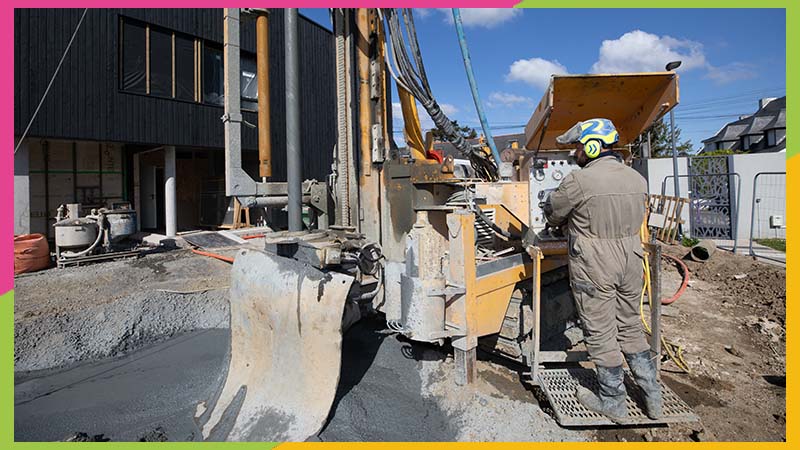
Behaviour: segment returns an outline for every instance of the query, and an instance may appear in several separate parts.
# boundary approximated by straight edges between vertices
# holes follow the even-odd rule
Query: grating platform
[[[583,386],[596,392],[597,384],[595,372],[591,369],[579,368],[569,368],[567,369],[547,369],[540,372],[539,379],[540,385],[548,400],[554,412],[557,422],[562,426],[584,426],[617,425],[605,417],[585,408],[578,400],[576,396],[576,388],[579,383]],[[627,403],[629,415],[625,425],[650,425],[670,423],[699,421],[699,419],[692,409],[669,388],[662,383],[662,394],[664,402],[662,418],[655,420],[650,419],[643,413],[643,403],[640,390],[633,380],[629,371],[626,370],[625,381],[628,396]]]

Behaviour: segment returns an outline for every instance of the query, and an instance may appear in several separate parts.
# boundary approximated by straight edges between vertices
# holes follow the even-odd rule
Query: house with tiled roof
[[[786,150],[786,96],[779,98],[764,98],[759,101],[759,109],[752,115],[744,116],[737,120],[729,123],[722,127],[713,137],[703,140],[704,147],[701,153],[717,150],[731,150],[739,152],[752,153],[779,152]]]

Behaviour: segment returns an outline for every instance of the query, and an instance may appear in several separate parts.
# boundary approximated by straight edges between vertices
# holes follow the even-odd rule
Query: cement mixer
[[[546,228],[539,205],[540,194],[556,187],[565,174],[578,168],[553,139],[584,117],[609,117],[620,131],[619,151],[625,155],[625,146],[678,103],[678,76],[671,72],[612,75],[555,76],[526,128],[525,148],[506,152],[497,160],[486,144],[473,145],[453,133],[453,124],[435,101],[426,76],[410,10],[331,9],[336,57],[337,141],[333,171],[327,182],[303,182],[300,166],[296,9],[283,12],[286,53],[287,184],[253,180],[242,168],[240,98],[239,72],[241,20],[257,21],[259,89],[268,85],[268,72],[261,62],[266,56],[267,23],[277,16],[264,9],[224,10],[226,178],[226,192],[244,204],[288,209],[289,230],[267,234],[264,249],[241,249],[236,256],[231,275],[231,355],[221,391],[197,410],[204,440],[302,441],[319,432],[329,415],[341,371],[342,331],[362,314],[383,315],[388,329],[417,342],[453,346],[458,384],[470,384],[476,377],[477,347],[530,369],[530,383],[542,387],[562,425],[608,425],[608,419],[581,409],[571,390],[589,372],[577,365],[568,370],[562,364],[586,361],[586,352],[576,351],[581,337],[567,279],[566,237],[561,230]],[[452,155],[437,157],[431,150],[432,134],[422,132],[417,110],[418,100],[468,164],[460,166]],[[697,419],[689,407],[669,390],[664,416],[656,422],[646,417],[632,401],[631,418],[641,425]],[[407,148],[398,148],[393,141],[390,85],[395,84],[401,104]],[[271,174],[269,136],[261,136],[259,150],[261,177]],[[259,105],[259,131],[269,130],[268,104]],[[303,212],[314,226],[304,230]]]

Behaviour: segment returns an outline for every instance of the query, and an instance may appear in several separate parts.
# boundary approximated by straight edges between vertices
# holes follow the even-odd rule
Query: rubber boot
[[[663,403],[661,387],[657,379],[657,368],[649,350],[632,354],[625,354],[625,358],[637,384],[641,389],[644,395],[645,411],[646,415],[652,419],[659,419],[662,415],[662,411]]]
[[[627,395],[624,383],[624,372],[622,366],[612,367],[607,367],[597,366],[597,380],[599,385],[599,389],[597,393],[579,385],[576,392],[577,398],[583,406],[597,413],[604,415],[617,424],[623,424],[626,420],[628,414],[626,402]]]

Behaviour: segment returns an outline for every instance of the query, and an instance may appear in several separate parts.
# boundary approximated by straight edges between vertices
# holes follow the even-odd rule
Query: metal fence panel
[[[749,255],[784,262],[783,259],[772,257],[754,246],[754,242],[759,239],[786,239],[786,172],[758,172],[753,179],[753,191],[751,213],[749,244]]]

